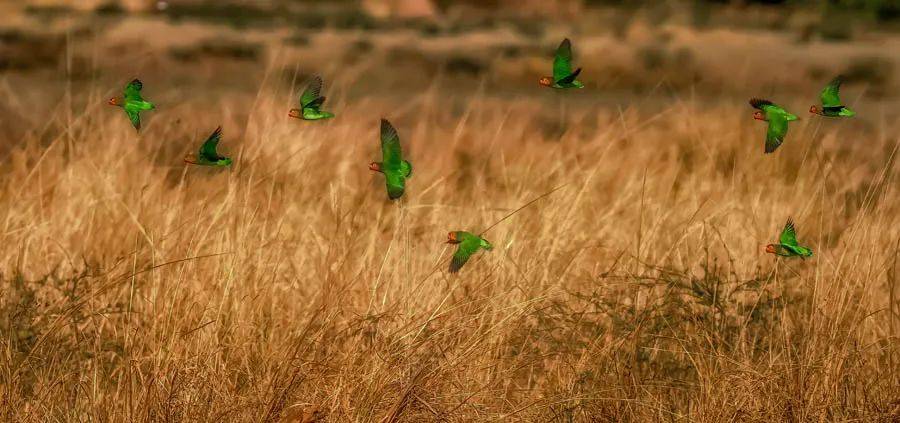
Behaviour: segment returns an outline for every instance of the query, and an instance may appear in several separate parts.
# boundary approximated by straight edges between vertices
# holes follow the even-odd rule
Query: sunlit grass
[[[897,124],[824,121],[805,115],[776,154],[763,156],[763,124],[752,120],[746,104],[708,108],[682,98],[660,111],[566,106],[562,95],[504,99],[481,94],[467,99],[439,85],[402,101],[378,97],[349,102],[338,89],[328,95],[336,120],[311,123],[286,118],[291,99],[269,74],[251,103],[190,97],[147,114],[145,130],[137,136],[118,108],[57,109],[51,119],[59,129],[31,133],[11,150],[0,171],[2,238],[0,409],[8,420],[208,421],[300,419],[314,409],[330,421],[435,420],[607,421],[652,420],[728,421],[889,420],[898,414],[897,369],[895,271],[900,222],[896,185]],[[366,167],[379,158],[378,119],[392,120],[415,170],[402,202],[388,202],[382,177]],[[449,230],[480,231],[531,199],[563,184],[568,185],[485,233],[496,250],[476,255],[457,276],[446,271],[452,249],[443,243]],[[220,151],[236,159],[231,170],[186,167],[180,160],[220,123],[225,129]],[[799,238],[816,252],[812,260],[776,260],[763,252],[790,215],[797,221]]]

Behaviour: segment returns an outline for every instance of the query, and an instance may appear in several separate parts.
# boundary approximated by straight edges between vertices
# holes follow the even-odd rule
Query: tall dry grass
[[[0,172],[2,230],[0,308],[0,415],[14,421],[698,421],[897,421],[900,403],[896,312],[900,203],[896,202],[898,123],[869,117],[841,122],[807,118],[793,126],[784,146],[775,155],[762,155],[763,125],[752,120],[746,104],[708,106],[699,101],[678,98],[660,112],[647,113],[639,103],[619,110],[590,105],[590,93],[519,98],[458,95],[439,87],[404,99],[329,100],[339,118],[314,124],[287,119],[290,97],[270,78],[254,100],[183,98],[147,115],[145,130],[137,137],[119,110],[102,105],[106,93],[92,92],[83,109],[62,103],[48,119],[61,130],[36,131],[10,150]],[[381,177],[367,171],[367,163],[378,158],[377,124],[382,115],[394,121],[415,170],[402,202],[388,202]],[[486,233],[496,250],[478,255],[457,276],[446,273],[451,249],[443,243],[447,230],[481,230],[525,202],[564,182],[569,185]],[[220,123],[225,127],[221,150],[236,157],[232,170],[185,167],[180,160]],[[816,251],[813,260],[777,260],[762,252],[792,215],[801,239]]]

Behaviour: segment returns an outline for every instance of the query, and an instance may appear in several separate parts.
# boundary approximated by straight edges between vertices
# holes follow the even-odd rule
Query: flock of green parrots
[[[369,163],[370,170],[382,173],[385,177],[388,199],[395,200],[401,198],[405,190],[405,181],[412,176],[412,164],[403,158],[399,135],[394,127],[386,120],[382,118],[380,128],[382,161]],[[754,98],[749,102],[756,110],[753,118],[768,122],[765,145],[765,153],[772,153],[784,142],[789,122],[800,118],[769,100]],[[573,69],[571,41],[565,38],[557,48],[552,68],[552,75],[539,78],[539,85],[561,90],[583,88],[584,84],[577,80],[582,68]],[[311,121],[333,118],[335,114],[321,109],[326,99],[322,94],[323,80],[315,75],[300,95],[298,108],[291,109],[288,115],[293,118]],[[447,243],[458,245],[450,263],[448,272],[455,273],[479,250],[492,250],[493,246],[479,234],[462,231],[449,232]],[[122,107],[136,131],[141,129],[141,112],[155,109],[154,104],[143,99],[140,93],[143,87],[141,80],[134,79],[125,88],[123,96],[111,98],[107,104]],[[809,112],[828,117],[851,117],[856,114],[842,103],[838,94],[842,77],[838,76],[831,81],[820,94],[822,106],[810,106]],[[219,126],[204,142],[196,155],[189,155],[184,158],[185,163],[196,165],[226,167],[232,165],[232,159],[219,154],[217,148],[222,136],[222,130]],[[766,245],[766,252],[779,256],[805,258],[814,255],[811,249],[800,245],[797,239],[793,221],[789,218],[780,235],[778,243]]]

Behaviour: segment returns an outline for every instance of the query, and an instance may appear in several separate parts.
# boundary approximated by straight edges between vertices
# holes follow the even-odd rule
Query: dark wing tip
[[[567,45],[571,45],[571,42],[569,38],[567,37],[563,39],[560,45],[561,46]]]
[[[141,90],[142,88],[142,81],[137,78],[135,78],[128,84],[134,86],[137,90]]]
[[[795,238],[796,236],[796,231],[794,222],[792,218],[793,217],[789,217],[784,227],[783,232],[787,232],[791,233]]]
[[[320,91],[322,87],[323,83],[323,81],[322,77],[318,75],[314,75],[310,80],[308,86],[312,88],[317,91]]]
[[[757,109],[761,109],[763,105],[764,106],[769,105],[774,105],[771,101],[763,99],[757,98],[752,98],[749,100],[749,104],[753,107]]]
[[[382,117],[381,122],[380,131],[382,139],[390,139],[396,137],[397,133],[395,129],[389,121],[383,118]]]
[[[836,90],[838,90],[843,82],[844,76],[839,74],[839,75],[835,76],[828,84],[830,86],[835,87]]]
[[[458,273],[464,263],[461,263],[455,259],[455,257],[451,259],[449,266],[449,273]]]

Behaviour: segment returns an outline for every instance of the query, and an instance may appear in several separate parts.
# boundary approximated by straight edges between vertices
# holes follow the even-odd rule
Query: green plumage
[[[820,114],[829,117],[850,117],[855,116],[856,113],[843,105],[840,99],[839,92],[842,81],[842,76],[839,75],[832,80],[822,91],[820,97],[822,105]]]
[[[779,238],[779,244],[773,244],[775,248],[775,254],[780,256],[791,257],[799,257],[804,258],[813,256],[812,250],[804,246],[800,246],[796,236],[796,230],[793,221],[789,218]]]
[[[154,109],[155,105],[143,99],[140,93],[143,85],[139,79],[133,79],[125,88],[121,105],[136,131],[141,129],[141,123],[140,112]]]
[[[553,64],[553,74],[552,79],[553,83],[550,87],[563,89],[572,88],[583,88],[584,86],[581,82],[576,80],[581,71],[581,67],[573,71],[572,66],[572,58],[573,58],[570,40],[566,37],[557,48]]]
[[[783,143],[788,129],[788,122],[800,119],[795,115],[791,114],[781,107],[767,100],[757,99],[750,99],[751,106],[761,111],[768,123],[767,133],[766,134],[765,153],[772,153]]]
[[[458,243],[457,249],[452,258],[449,267],[449,273],[457,273],[470,258],[474,254],[481,249],[488,251],[493,249],[492,244],[485,239],[471,233],[463,231],[455,231],[455,238]]]
[[[200,148],[195,164],[209,166],[218,166],[222,167],[232,165],[232,159],[227,157],[222,156],[217,153],[217,147],[221,139],[222,133],[221,125],[207,138]]]
[[[412,176],[412,166],[410,162],[403,159],[402,151],[399,137],[394,127],[387,120],[381,119],[380,134],[382,157],[382,162],[379,163],[381,171],[385,176],[388,197],[392,200],[398,199],[404,194],[405,186],[405,180]]]
[[[319,110],[326,99],[321,93],[323,85],[323,81],[321,77],[315,75],[300,96],[300,100],[301,118],[305,120],[318,120],[331,118],[335,115],[330,112]]]

